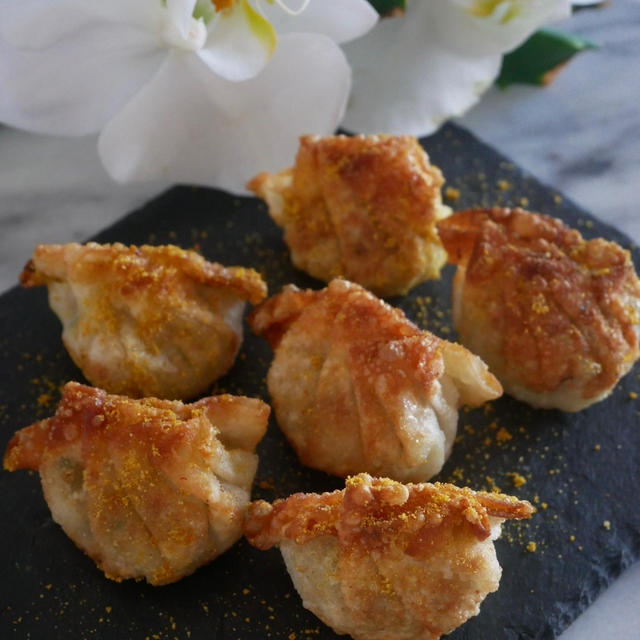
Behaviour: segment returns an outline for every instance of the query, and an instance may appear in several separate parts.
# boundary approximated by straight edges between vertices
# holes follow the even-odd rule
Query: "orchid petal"
[[[365,34],[375,25],[378,19],[378,14],[367,0],[310,0],[309,4],[301,13],[292,15],[284,11],[274,3],[266,4],[260,4],[260,9],[274,26],[278,33],[318,33],[326,35],[338,43],[348,42]]]
[[[483,91],[492,84],[500,69],[501,55],[479,57],[474,60],[443,49],[435,38],[430,38],[420,20],[394,19],[382,20],[369,35],[344,47],[353,69],[354,80],[352,93],[343,126],[349,130],[364,133],[378,133],[425,135],[435,130],[449,117],[461,114],[476,102]]]
[[[233,7],[218,14],[210,32],[206,46],[197,53],[211,71],[230,81],[241,81],[254,77],[264,68],[275,51],[277,40],[276,33],[270,23],[253,9],[246,0],[240,0]]]
[[[97,132],[139,89],[160,65],[165,54],[151,37],[143,36],[137,28],[124,25],[106,24],[86,31],[78,32],[43,51],[19,51],[0,40],[0,122],[38,132],[62,135],[80,135]],[[79,51],[88,52],[80,56]]]
[[[118,181],[150,180],[159,176],[168,180],[212,185],[243,193],[248,179],[262,170],[275,171],[291,164],[298,145],[297,135],[308,133],[328,134],[334,131],[342,116],[350,84],[350,71],[343,53],[335,43],[321,35],[298,34],[283,36],[272,59],[260,75],[246,82],[233,82],[211,75],[207,67],[195,57],[172,53],[154,78],[103,130],[98,146],[100,155],[108,172]]]
[[[193,13],[197,0],[166,0],[166,7],[169,21],[185,36],[189,29],[193,17]]]
[[[167,0],[167,7],[162,32],[162,37],[165,43],[171,47],[191,52],[198,51],[205,44],[207,37],[207,28],[203,19],[197,19],[192,15],[197,0]]]
[[[543,24],[570,16],[571,4],[568,0],[454,0],[435,3],[430,2],[416,3],[416,8],[430,24],[430,34],[438,39],[441,45],[462,55],[479,56],[502,54],[515,48]]]
[[[136,27],[150,35],[159,33],[164,10],[159,0],[108,0],[58,0],[54,3],[50,0],[3,0],[0,4],[0,36],[15,47],[31,50],[45,49],[79,33],[111,25],[126,25],[129,29]]]

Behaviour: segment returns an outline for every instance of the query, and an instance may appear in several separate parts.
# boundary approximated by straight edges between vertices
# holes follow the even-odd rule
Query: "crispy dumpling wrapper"
[[[242,341],[242,318],[246,301],[256,304],[266,296],[266,285],[255,270],[210,263],[197,253],[172,246],[131,246],[70,243],[65,245],[38,245],[20,280],[25,287],[48,285],[50,305],[63,324],[63,341],[73,360],[92,384],[111,392],[137,397],[149,396],[173,399],[189,399],[207,391],[213,382],[231,368]]]
[[[557,219],[519,209],[494,208],[463,211],[440,223],[438,229],[451,261],[458,266],[453,285],[453,321],[462,343],[483,358],[509,394],[536,407],[578,411],[608,396],[620,378],[629,370],[640,355],[640,284],[628,252],[615,243],[600,238],[588,241]]]
[[[463,404],[477,406],[502,394],[500,385],[480,359],[459,345],[443,340],[415,326],[399,309],[395,309],[358,285],[344,280],[334,280],[322,291],[301,291],[291,285],[256,308],[250,317],[250,324],[255,332],[267,338],[276,353],[267,375],[267,384],[278,423],[304,464],[342,477],[364,471],[408,481],[423,481],[437,474],[450,454],[457,430],[458,408]]]
[[[442,202],[441,191],[443,180],[440,170],[429,162],[429,157],[414,137],[377,135],[373,136],[301,137],[295,166],[276,174],[261,173],[248,183],[248,187],[267,203],[271,217],[284,231],[285,241],[289,247],[293,265],[326,283],[339,275],[360,284],[381,296],[404,294],[412,287],[428,279],[437,278],[447,259],[435,229],[435,222],[451,213]]]
[[[506,519],[530,517],[534,510],[529,503],[502,494],[479,492],[446,484],[405,484],[361,474],[347,479],[345,489],[323,494],[295,494],[271,505],[263,501],[251,503],[244,530],[249,542],[260,549],[278,546],[303,604],[339,634],[348,633],[356,640],[434,640],[451,631],[479,612],[479,608],[486,595],[498,588],[501,571],[492,541],[499,536],[501,522]]]
[[[74,542],[93,559],[110,579],[143,578],[155,586],[179,580],[228,549],[242,535],[242,524],[258,462],[254,449],[265,433],[270,409],[258,399],[226,395],[205,398],[191,404],[150,398],[134,400],[73,382],[66,384],[56,415],[17,432],[7,447],[3,463],[6,470],[31,469],[39,471],[44,495],[54,519]]]

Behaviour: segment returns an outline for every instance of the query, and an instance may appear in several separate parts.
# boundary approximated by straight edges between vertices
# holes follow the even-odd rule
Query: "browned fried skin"
[[[265,338],[273,349],[277,348],[288,329],[299,317],[309,305],[320,300],[322,296],[321,292],[310,290],[299,290],[294,284],[285,288],[282,295],[273,296],[261,304],[249,314],[248,320],[255,333]]]
[[[173,246],[126,246],[118,243],[109,245],[71,243],[64,245],[38,245],[20,278],[24,287],[48,285],[50,304],[63,323],[63,340],[72,358],[92,383],[111,392],[137,397],[144,396],[187,399],[206,391],[213,382],[230,368],[240,347],[242,336],[241,316],[246,299],[255,305],[267,295],[266,285],[254,270],[211,263],[196,253]]]
[[[587,240],[557,219],[519,209],[493,209],[464,210],[437,225],[451,262],[459,266],[454,281],[454,322],[462,343],[484,359],[509,393],[536,406],[560,408],[569,411],[579,410],[605,397],[639,357],[640,309],[640,285],[628,253],[616,244],[602,239]]]
[[[462,347],[442,340],[414,325],[403,314],[358,285],[342,280],[334,280],[323,291],[301,291],[292,286],[258,306],[248,319],[253,330],[268,339],[276,352],[267,376],[268,387],[279,424],[304,464],[343,476],[364,471],[405,480],[425,480],[438,472],[449,453],[455,436],[458,407],[462,404],[478,405],[501,394],[501,387],[482,362]]]
[[[391,480],[361,474],[347,480],[345,490],[322,494],[296,494],[270,505],[262,500],[251,504],[245,523],[245,533],[250,543],[261,549],[280,546],[295,584],[307,607],[338,632],[351,634],[356,639],[414,639],[433,640],[451,631],[478,612],[479,605],[486,595],[497,588],[500,574],[491,537],[493,526],[503,519],[529,518],[535,510],[529,503],[506,495],[478,492],[445,484],[401,484]],[[319,557],[319,553],[326,553],[330,561]],[[311,567],[314,560],[321,569]]]
[[[326,282],[339,275],[356,282],[382,296],[404,294],[412,287],[428,279],[436,278],[447,259],[435,230],[435,222],[449,214],[451,210],[441,203],[442,173],[430,163],[427,155],[414,137],[377,135],[352,137],[340,136],[327,137],[309,136],[301,138],[295,166],[274,175],[262,173],[251,180],[247,187],[267,202],[271,216],[282,227],[295,266]]]
[[[7,447],[4,459],[5,470],[32,469],[40,472],[44,494],[54,518],[77,545],[112,579],[144,578],[154,586],[176,581],[219,555],[240,537],[243,515],[250,498],[250,489],[258,462],[253,450],[266,431],[269,407],[258,400],[227,395],[205,398],[192,404],[150,398],[134,400],[75,383],[66,384],[56,415],[17,432]]]
[[[357,544],[366,546],[370,550],[389,544],[396,544],[398,535],[402,536],[405,549],[428,553],[428,548],[420,548],[417,544],[424,529],[441,527],[446,519],[454,519],[465,523],[480,541],[491,535],[489,516],[505,519],[527,519],[535,512],[530,503],[504,494],[472,490],[445,483],[402,484],[387,478],[373,478],[365,473],[347,478],[346,489],[320,494],[297,493],[270,504],[262,500],[253,502],[250,506],[245,523],[245,535],[252,544],[263,551],[277,545],[285,537],[300,545],[319,536],[328,535],[338,536],[345,545]]]

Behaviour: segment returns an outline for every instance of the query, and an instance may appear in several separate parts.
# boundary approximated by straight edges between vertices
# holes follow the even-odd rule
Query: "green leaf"
[[[497,86],[503,88],[516,83],[543,85],[550,82],[555,72],[576,54],[587,49],[597,48],[595,44],[571,34],[544,29],[535,33],[518,48],[510,53],[504,56],[501,71],[496,81]]]
[[[369,0],[370,3],[382,17],[392,13],[394,11],[399,10],[403,12],[406,10],[407,4],[407,0]]]
[[[572,4],[572,12],[575,13],[584,10],[598,9],[602,8],[607,2],[607,0],[592,0],[594,1],[584,4]]]

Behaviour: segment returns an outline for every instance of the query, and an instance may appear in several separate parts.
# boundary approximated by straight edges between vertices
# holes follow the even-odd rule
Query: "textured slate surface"
[[[535,502],[540,510],[530,523],[509,523],[496,547],[504,571],[500,590],[487,598],[479,615],[448,637],[459,640],[551,639],[567,626],[621,571],[640,556],[640,518],[636,489],[640,484],[640,431],[638,427],[640,402],[632,392],[640,390],[638,367],[634,368],[607,401],[577,415],[532,410],[506,397],[492,404],[492,409],[460,413],[460,440],[440,477],[477,488],[499,488]],[[301,606],[277,551],[258,552],[242,541],[228,553],[177,584],[158,588],[130,581],[119,584],[107,580],[50,519],[36,474],[1,472],[0,483],[0,638],[153,638],[170,639],[335,638],[334,634]],[[316,287],[321,285],[291,268],[280,233],[255,199],[233,197],[213,190],[179,187],[172,189],[97,236],[100,241],[172,243],[188,248],[197,246],[208,259],[260,268],[274,293],[287,282]],[[83,378],[61,347],[59,322],[49,310],[44,289],[24,291],[15,288],[0,297],[0,443],[3,449],[14,431],[52,413],[63,381]],[[601,235],[630,247],[630,240],[586,214],[459,128],[448,127],[423,143],[461,197],[451,205],[459,209],[472,205],[520,204],[561,217],[589,237]],[[300,490],[327,491],[341,486],[340,480],[301,467],[273,422],[259,449],[261,458],[255,495],[270,500]],[[421,325],[448,339],[455,337],[450,325],[450,288],[452,269],[448,267],[441,281],[423,284],[406,297],[390,300]],[[241,356],[229,375],[217,384],[219,390],[267,397],[263,381],[270,359],[270,349],[259,339],[247,333]],[[516,472],[527,482],[515,487]],[[640,257],[633,249],[636,266]]]

